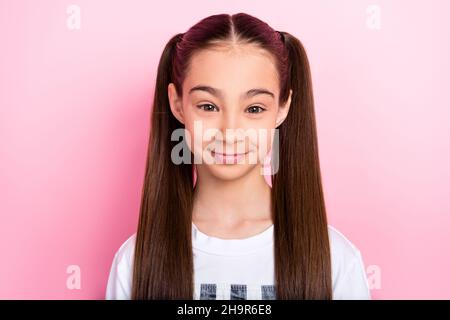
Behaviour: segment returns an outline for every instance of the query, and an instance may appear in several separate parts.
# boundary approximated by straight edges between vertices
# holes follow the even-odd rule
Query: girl
[[[369,299],[370,295],[360,251],[336,229],[327,225],[319,162],[312,86],[309,65],[305,50],[299,40],[289,33],[276,31],[258,18],[242,13],[232,15],[220,14],[204,18],[185,33],[174,36],[165,47],[158,66],[145,178],[143,187],[138,229],[116,252],[110,272],[106,295],[106,299]],[[270,162],[271,180],[267,181],[261,171],[267,158]],[[255,135],[247,133],[261,132],[270,134]]]

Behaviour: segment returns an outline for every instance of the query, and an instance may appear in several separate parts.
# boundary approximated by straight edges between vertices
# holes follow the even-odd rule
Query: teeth
[[[246,153],[242,154],[227,154],[217,153],[213,151],[211,151],[213,155],[218,163],[223,163],[230,164],[237,163],[244,157]]]
[[[235,156],[244,155],[247,153],[243,153],[237,154],[238,153],[234,154],[226,154],[218,152],[212,151],[212,153],[223,156]]]

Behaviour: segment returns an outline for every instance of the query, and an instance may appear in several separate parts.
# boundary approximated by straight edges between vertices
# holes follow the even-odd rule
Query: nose
[[[227,144],[232,144],[235,142],[236,138],[235,132],[240,128],[239,125],[239,120],[236,114],[232,112],[228,112],[223,114],[223,117],[221,125],[221,130],[224,141]]]
[[[233,112],[227,112],[229,113],[224,112],[221,123],[220,122],[221,139],[216,139],[216,144],[222,144],[223,150],[226,150],[226,148],[230,148],[235,149],[240,145],[245,142],[245,136],[244,134],[245,130],[242,126],[242,123],[239,115]]]

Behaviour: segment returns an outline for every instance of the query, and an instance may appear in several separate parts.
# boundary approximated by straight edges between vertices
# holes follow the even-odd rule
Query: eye
[[[246,112],[253,113],[260,113],[265,111],[265,109],[259,106],[250,106],[247,110]]]
[[[216,106],[213,105],[208,103],[209,104],[204,104],[196,106],[198,107],[198,108],[208,112],[212,112],[216,110],[213,109],[216,109],[218,111]]]

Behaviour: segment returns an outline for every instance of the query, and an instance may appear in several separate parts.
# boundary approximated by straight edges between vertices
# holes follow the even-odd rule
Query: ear
[[[280,126],[283,123],[287,116],[289,111],[291,102],[292,94],[292,89],[290,89],[289,97],[284,105],[280,105],[279,108],[276,121],[276,127]]]
[[[182,98],[178,94],[174,84],[173,83],[169,83],[168,88],[168,98],[170,106],[171,111],[175,118],[183,124],[185,124],[184,119],[184,115],[182,105]]]

